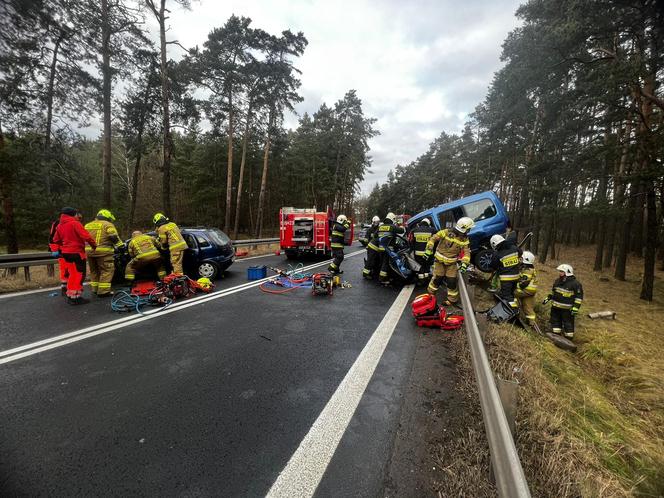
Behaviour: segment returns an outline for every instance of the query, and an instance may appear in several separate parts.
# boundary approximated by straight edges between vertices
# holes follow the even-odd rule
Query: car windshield
[[[464,205],[464,208],[466,215],[475,221],[485,220],[491,218],[497,214],[496,208],[491,200],[487,199],[483,199]]]
[[[207,233],[211,241],[217,245],[221,246],[225,246],[231,242],[230,238],[222,231],[218,229],[210,229]]]

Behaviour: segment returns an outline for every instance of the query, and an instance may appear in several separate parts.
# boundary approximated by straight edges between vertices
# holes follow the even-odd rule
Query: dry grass
[[[649,303],[639,300],[641,260],[635,260],[628,268],[628,281],[615,281],[610,274],[592,273],[592,249],[563,248],[561,259],[539,268],[541,298],[546,294],[556,275],[555,266],[562,261],[571,263],[583,285],[586,296],[582,310],[585,314],[578,319],[575,340],[580,347],[575,355],[557,348],[548,340],[514,327],[492,327],[487,336],[489,354],[494,372],[503,378],[518,378],[521,384],[521,402],[518,420],[518,446],[534,496],[574,497],[664,496],[664,356],[660,353],[664,348],[664,307],[662,273],[657,274],[655,302]],[[585,313],[610,309],[617,312],[617,320],[590,320]],[[548,317],[548,307],[539,307],[543,325]]]
[[[48,277],[46,266],[31,267],[30,270],[31,281],[25,281],[23,268],[19,268],[16,274],[12,275],[4,270],[0,270],[0,293],[15,292],[25,290],[51,287],[59,285],[58,268],[56,263],[55,268],[55,277]]]

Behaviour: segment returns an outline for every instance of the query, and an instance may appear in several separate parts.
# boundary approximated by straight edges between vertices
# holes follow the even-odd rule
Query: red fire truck
[[[328,207],[326,211],[318,211],[314,208],[305,208],[283,207],[280,211],[280,244],[281,248],[289,259],[294,259],[303,254],[318,254],[326,256],[331,255],[330,238],[331,225],[337,220],[334,212]],[[351,227],[345,233],[345,244],[350,245],[353,241],[354,228],[351,220]]]

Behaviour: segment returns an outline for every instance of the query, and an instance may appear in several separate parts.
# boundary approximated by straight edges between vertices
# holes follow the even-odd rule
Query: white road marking
[[[91,337],[116,330],[127,325],[131,325],[171,313],[255,287],[275,277],[271,276],[260,280],[252,281],[227,289],[220,290],[213,293],[192,298],[172,305],[165,309],[160,308],[147,312],[142,315],[135,315],[118,319],[42,340],[0,352],[0,364],[7,363],[48,350],[56,348]],[[299,271],[305,271],[328,264],[331,259],[304,267]],[[346,255],[347,259],[362,253],[365,251],[357,251]]]
[[[403,288],[354,363],[278,477],[267,494],[267,498],[309,497],[313,496],[352,417],[394,331],[415,286],[410,285]]]

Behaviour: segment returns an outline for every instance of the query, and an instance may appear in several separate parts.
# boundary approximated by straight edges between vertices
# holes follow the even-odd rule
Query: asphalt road
[[[0,495],[101,496],[265,496],[330,404],[380,330],[385,331],[384,317],[399,299],[412,299],[408,290],[382,288],[361,278],[362,258],[362,254],[345,259],[343,277],[354,286],[327,297],[313,297],[306,289],[271,296],[246,285],[246,267],[252,264],[287,266],[286,258],[274,256],[235,263],[225,279],[218,281],[217,295],[141,319],[135,314],[109,327],[103,324],[119,319],[105,299],[80,307],[66,306],[61,299],[44,292],[0,299],[0,364],[0,432]],[[417,334],[407,307],[402,316],[399,308],[385,350],[381,350],[356,409],[341,397],[341,407],[349,409],[350,419],[329,462],[325,462],[315,496],[380,496],[401,410],[401,401],[416,345]],[[8,352],[42,340],[51,349],[24,348],[25,357]],[[48,342],[50,338],[71,333],[70,338]],[[87,327],[94,335],[80,334]]]

